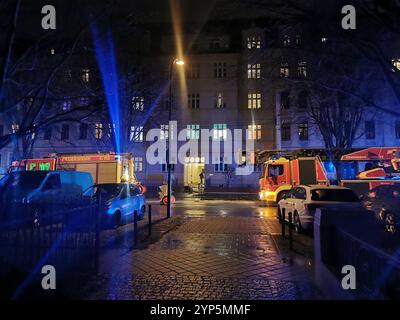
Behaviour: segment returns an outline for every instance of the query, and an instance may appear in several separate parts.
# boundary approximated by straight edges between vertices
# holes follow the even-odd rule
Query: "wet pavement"
[[[90,299],[308,299],[322,298],[313,285],[313,271],[310,257],[294,253],[278,246],[276,239],[280,232],[280,226],[276,218],[276,208],[260,206],[257,202],[247,201],[206,201],[189,199],[173,204],[173,220],[179,218],[179,223],[153,243],[146,246],[133,247],[128,236],[130,226],[123,227],[110,237],[120,237],[124,241],[116,241],[114,246],[108,247],[101,256],[99,273],[83,291],[83,298]],[[154,217],[164,217],[167,209],[154,201],[152,205]]]

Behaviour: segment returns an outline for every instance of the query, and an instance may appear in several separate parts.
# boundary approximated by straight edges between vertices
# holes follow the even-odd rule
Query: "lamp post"
[[[174,58],[170,66],[169,96],[168,129],[167,154],[166,153],[167,170],[168,173],[167,178],[167,218],[171,218],[171,172],[170,153],[169,142],[170,144],[171,134],[172,134],[171,129],[170,123],[172,119],[172,95],[173,69],[174,65],[180,66],[184,66],[184,61],[180,59]]]

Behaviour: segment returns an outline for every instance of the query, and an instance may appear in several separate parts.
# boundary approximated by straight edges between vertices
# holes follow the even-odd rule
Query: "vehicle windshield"
[[[349,202],[357,202],[361,201],[359,199],[353,191],[346,189],[315,189],[311,191],[311,199],[315,201],[328,201]]]
[[[19,172],[17,173],[12,173],[6,183],[7,183],[7,189],[13,189],[15,188],[21,190],[33,190],[38,188],[41,184],[48,173],[46,172]]]
[[[101,196],[105,198],[113,198],[119,195],[124,185],[120,184],[105,184],[103,185],[96,185],[91,187],[85,191],[84,191],[83,195],[86,196],[92,197],[93,196],[98,196],[101,191]]]

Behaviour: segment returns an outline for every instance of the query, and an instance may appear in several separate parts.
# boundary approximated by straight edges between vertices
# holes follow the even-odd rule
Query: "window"
[[[215,103],[215,108],[219,109],[224,108],[226,107],[224,99],[224,96],[222,92],[220,92],[216,94]]]
[[[81,123],[79,129],[79,139],[82,140],[86,140],[87,138],[88,126],[89,125],[85,123]]]
[[[395,123],[395,135],[396,139],[400,139],[400,120],[396,120]],[[0,134],[1,136],[1,131]]]
[[[64,100],[62,104],[62,111],[69,111],[71,108],[71,101],[66,97],[64,97]]]
[[[82,72],[81,77],[83,82],[88,83],[89,83],[90,79],[90,69],[86,68],[82,69]]]
[[[214,167],[215,172],[227,172],[228,170],[228,165],[224,163],[224,158],[222,157],[220,157],[220,162],[215,164],[215,169]]]
[[[198,93],[191,93],[193,94],[188,94],[188,107],[192,109],[199,109],[200,103],[200,94]]]
[[[227,124],[214,124],[213,127],[213,139],[217,141],[224,140],[228,139],[227,138]]]
[[[187,139],[192,140],[198,140],[200,137],[200,125],[196,124],[191,124],[187,125]]]
[[[280,70],[280,77],[286,78],[289,77],[289,64],[285,62],[283,63],[281,63]]]
[[[44,140],[51,140],[52,134],[52,129],[53,128],[49,127],[45,129],[44,136]]]
[[[144,97],[140,96],[134,96],[131,101],[133,110],[136,111],[144,111]]]
[[[198,63],[191,63],[188,69],[187,74],[188,78],[195,79],[199,78],[200,76],[200,64]]]
[[[283,38],[283,46],[287,47],[291,45],[291,39],[290,35],[284,35]]]
[[[143,140],[143,126],[131,126],[130,133],[130,135],[129,140],[135,142],[142,142]]]
[[[291,192],[291,197],[297,199],[306,199],[306,190],[304,188],[298,187],[294,189]]]
[[[101,123],[96,123],[95,126],[95,139],[99,140],[102,139],[103,133],[103,124]]]
[[[0,125],[0,136],[1,138],[4,134],[4,125]]]
[[[373,120],[367,120],[369,121],[365,121],[365,135],[366,139],[370,140],[375,139],[375,124]]]
[[[70,69],[66,69],[64,72],[64,80],[65,82],[69,82],[72,78],[72,71]]]
[[[309,136],[308,124],[307,122],[303,122],[298,126],[298,130],[299,140],[303,141],[308,140]]]
[[[219,38],[215,38],[213,39],[209,39],[209,49],[219,49],[221,46],[221,40]]]
[[[281,129],[281,137],[282,141],[290,141],[291,139],[291,125],[289,124],[282,124]]]
[[[218,62],[220,63],[214,63],[214,78],[226,78],[227,74],[227,67],[226,63]]]
[[[268,177],[275,177],[283,175],[284,171],[284,166],[282,165],[268,165]]]
[[[298,76],[301,77],[307,77],[307,62],[303,61],[299,62],[298,61],[297,72]]]
[[[53,47],[51,50],[50,48],[50,53],[51,55],[55,55],[55,50]]]
[[[261,93],[248,93],[248,109],[259,109],[261,108],[262,98]]]
[[[260,79],[261,77],[261,64],[257,63],[259,64],[248,64],[248,79]]]
[[[133,161],[134,165],[134,172],[142,172],[143,170],[143,158],[141,157],[134,157]]]
[[[250,49],[260,49],[261,47],[261,36],[259,35],[252,35],[247,37],[247,48]]]
[[[300,46],[301,44],[301,35],[296,35],[295,38],[295,44],[296,46]]]
[[[115,131],[116,127],[115,123],[111,124],[112,123],[108,123],[108,126],[107,135],[110,139],[114,133],[114,136],[116,131],[116,129]]]
[[[392,62],[393,66],[398,70],[392,70],[395,71],[400,71],[400,58],[394,58],[393,60],[392,58]]]
[[[248,139],[251,140],[260,140],[262,135],[261,126],[262,125],[248,125]]]
[[[162,124],[160,127],[160,140],[168,140],[169,134],[169,125]]]
[[[321,40],[322,43],[326,43],[328,40],[328,38],[326,37],[322,37]]]
[[[61,130],[61,140],[68,140],[69,138],[69,125],[67,124],[63,124]]]
[[[81,97],[80,100],[80,105],[83,106],[88,106],[89,104],[89,98],[87,97]]]
[[[309,96],[307,91],[305,90],[303,90],[299,93],[298,98],[298,107],[301,109],[307,109],[308,105],[308,100]]]
[[[12,124],[11,129],[12,129],[12,133],[14,134],[18,132],[19,130],[19,124]]]
[[[290,107],[290,96],[288,91],[283,91],[285,92],[281,92],[281,109],[289,109]]]

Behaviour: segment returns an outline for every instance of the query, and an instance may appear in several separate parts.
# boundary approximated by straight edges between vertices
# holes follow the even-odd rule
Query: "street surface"
[[[299,253],[290,252],[287,247],[279,245],[280,226],[276,218],[276,207],[263,207],[253,201],[204,201],[192,199],[185,199],[174,204],[172,221],[179,218],[179,223],[156,241],[146,246],[132,247],[131,225],[124,226],[115,231],[109,231],[108,238],[112,242],[101,256],[99,273],[84,290],[83,298],[88,299],[308,299],[321,298],[313,284],[312,257]],[[166,217],[166,207],[158,205],[156,201],[148,201],[152,204],[154,217]]]

